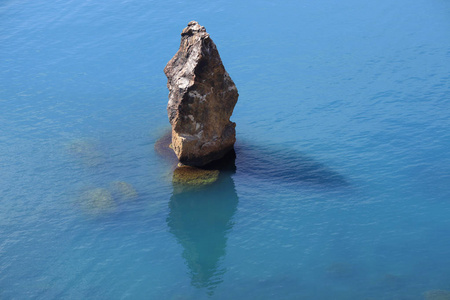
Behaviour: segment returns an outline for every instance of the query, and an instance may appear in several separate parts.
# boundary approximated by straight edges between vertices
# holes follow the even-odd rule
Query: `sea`
[[[388,0],[370,1],[348,0],[213,1],[59,0],[0,0],[0,299],[415,299],[450,299],[450,2],[446,0]],[[226,69],[234,81],[240,95],[231,120],[237,124],[234,166],[221,171],[217,181],[206,186],[180,188],[172,183],[173,164],[155,150],[155,144],[170,128],[166,108],[169,94],[163,69],[179,48],[181,30],[194,19],[204,26],[217,46]]]

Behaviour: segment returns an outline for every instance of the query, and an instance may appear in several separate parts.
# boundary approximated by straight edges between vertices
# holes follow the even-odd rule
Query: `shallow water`
[[[0,1],[0,275],[0,299],[123,299],[423,299],[427,290],[450,290],[450,151],[450,4],[445,1],[353,1],[245,1],[188,2],[176,1],[16,1]],[[157,154],[153,146],[168,128],[166,78],[161,70],[178,49],[181,30],[193,19],[204,25],[217,45],[225,65],[241,93],[232,120],[237,123],[236,168],[221,173],[217,182],[204,188],[180,189],[172,185],[172,164]],[[119,182],[128,188],[123,196],[114,187]]]

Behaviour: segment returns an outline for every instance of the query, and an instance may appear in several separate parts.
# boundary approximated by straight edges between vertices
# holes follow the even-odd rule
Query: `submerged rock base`
[[[176,168],[173,173],[173,183],[180,184],[197,186],[210,184],[217,181],[219,174],[219,170],[210,170],[204,169],[183,165]]]
[[[228,172],[234,172],[236,168],[234,163],[236,155],[233,149],[220,159],[200,167],[188,166],[178,162],[177,157],[175,156],[170,143],[171,139],[171,132],[168,132],[155,143],[155,149],[158,154],[170,162],[173,168],[172,179],[173,184],[178,186],[193,187],[199,187],[211,184],[217,181],[221,171]]]

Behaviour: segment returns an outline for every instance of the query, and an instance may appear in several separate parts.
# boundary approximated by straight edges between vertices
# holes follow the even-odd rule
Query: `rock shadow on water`
[[[169,214],[166,220],[170,231],[183,248],[182,255],[188,267],[192,286],[199,288],[205,288],[208,294],[212,295],[216,287],[222,282],[222,278],[226,270],[220,264],[226,253],[227,236],[233,225],[233,217],[237,209],[238,197],[232,177],[234,166],[230,166],[230,160],[221,161],[227,168],[218,164],[211,164],[204,169],[221,170],[217,181],[210,185],[192,186],[174,183],[174,191],[169,203]],[[233,158],[234,152],[227,159]]]
[[[249,144],[241,141],[236,143],[235,148],[237,158],[236,163],[237,169],[243,174],[264,180],[280,183],[293,184],[308,184],[326,187],[344,187],[349,185],[345,177],[323,164],[294,149],[284,148],[277,146],[260,146]]]

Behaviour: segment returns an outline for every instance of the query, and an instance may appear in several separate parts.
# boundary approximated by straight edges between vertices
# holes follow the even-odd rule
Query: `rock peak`
[[[235,128],[236,124],[230,121],[231,116],[238,98],[238,92],[234,83],[225,69],[216,46],[203,26],[192,20],[182,32],[180,47],[178,51],[165,67],[164,71],[168,79],[169,99],[167,109],[170,122],[172,126],[172,147],[180,162],[193,166],[201,166],[221,158],[234,147],[235,139]]]
[[[197,21],[192,21],[190,22],[189,22],[187,27],[182,31],[181,36],[189,35],[187,36],[193,35],[197,33],[202,33],[200,32],[206,33],[206,31],[205,27],[200,25]]]

